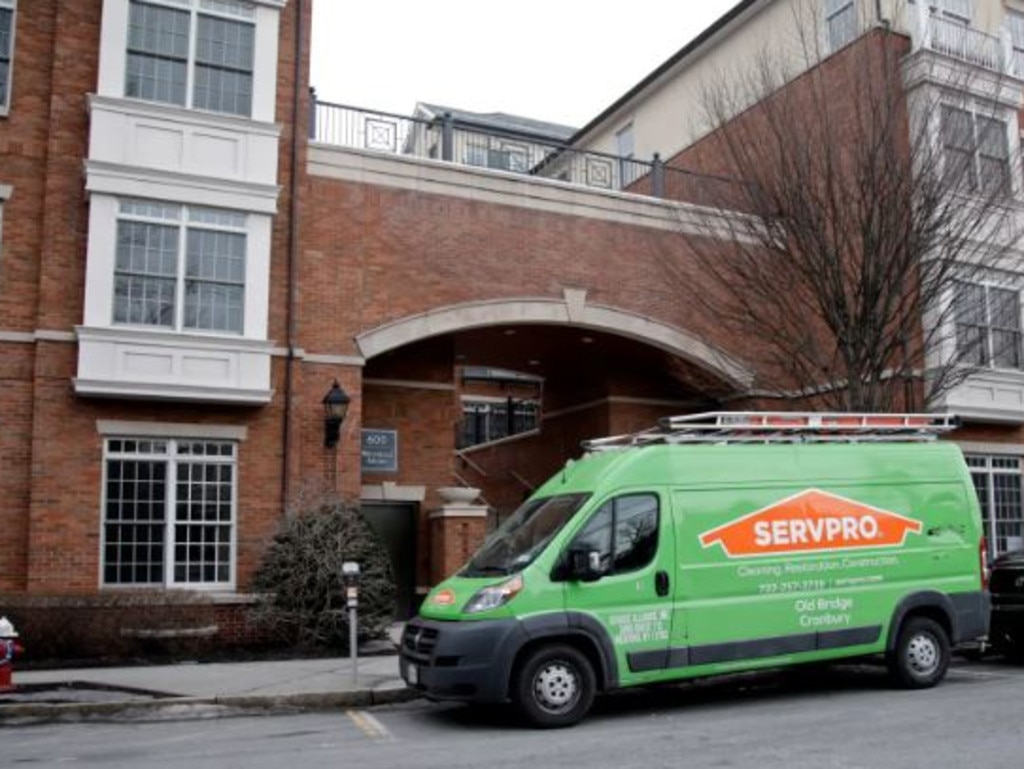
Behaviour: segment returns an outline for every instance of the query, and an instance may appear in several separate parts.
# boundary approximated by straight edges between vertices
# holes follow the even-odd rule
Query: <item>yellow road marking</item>
[[[349,709],[345,713],[365,735],[372,739],[394,740],[393,736],[381,722],[373,716],[366,712]]]

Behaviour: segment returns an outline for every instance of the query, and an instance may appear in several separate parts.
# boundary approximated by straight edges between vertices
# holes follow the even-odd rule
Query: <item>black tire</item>
[[[519,665],[512,685],[515,704],[525,719],[533,725],[546,728],[568,727],[578,722],[586,715],[592,705],[596,689],[596,681],[593,668],[586,656],[571,646],[563,645],[543,646],[534,651]]]
[[[1024,662],[1024,635],[1020,628],[1014,627],[998,621],[993,621],[990,626],[989,639],[994,651],[1009,661],[1015,663]]]
[[[900,687],[910,689],[920,689],[935,686],[945,677],[950,661],[950,642],[947,633],[939,623],[926,617],[912,617],[904,622],[900,630],[895,646],[888,659],[890,673],[895,681]]]

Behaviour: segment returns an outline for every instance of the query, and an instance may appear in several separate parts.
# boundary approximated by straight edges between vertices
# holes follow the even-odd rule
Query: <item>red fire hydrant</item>
[[[13,625],[6,617],[0,617],[0,692],[12,691],[16,688],[12,683],[13,659],[15,655],[23,652],[23,647],[17,642],[18,634]]]

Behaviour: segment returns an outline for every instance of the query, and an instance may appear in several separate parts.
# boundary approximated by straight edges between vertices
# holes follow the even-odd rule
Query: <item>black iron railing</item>
[[[317,142],[414,157],[438,159],[464,165],[545,177],[587,186],[615,190],[626,189],[631,184],[651,173],[653,163],[590,152],[580,152],[565,145],[498,129],[462,126],[448,115],[432,121],[318,101],[314,105],[310,138]]]
[[[448,114],[434,120],[428,120],[314,100],[309,139],[316,142],[398,155],[431,159],[560,181],[571,184],[656,197],[668,197],[699,202],[709,189],[734,184],[730,180],[698,174],[666,166],[656,154],[651,161],[580,150],[570,146],[499,129],[462,125]]]

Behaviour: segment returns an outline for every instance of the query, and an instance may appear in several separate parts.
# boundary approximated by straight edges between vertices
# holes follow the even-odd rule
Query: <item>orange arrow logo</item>
[[[815,489],[810,489],[780,501],[702,534],[699,538],[704,549],[719,543],[729,558],[808,552],[902,546],[908,533],[921,533],[922,522],[898,514]]]

